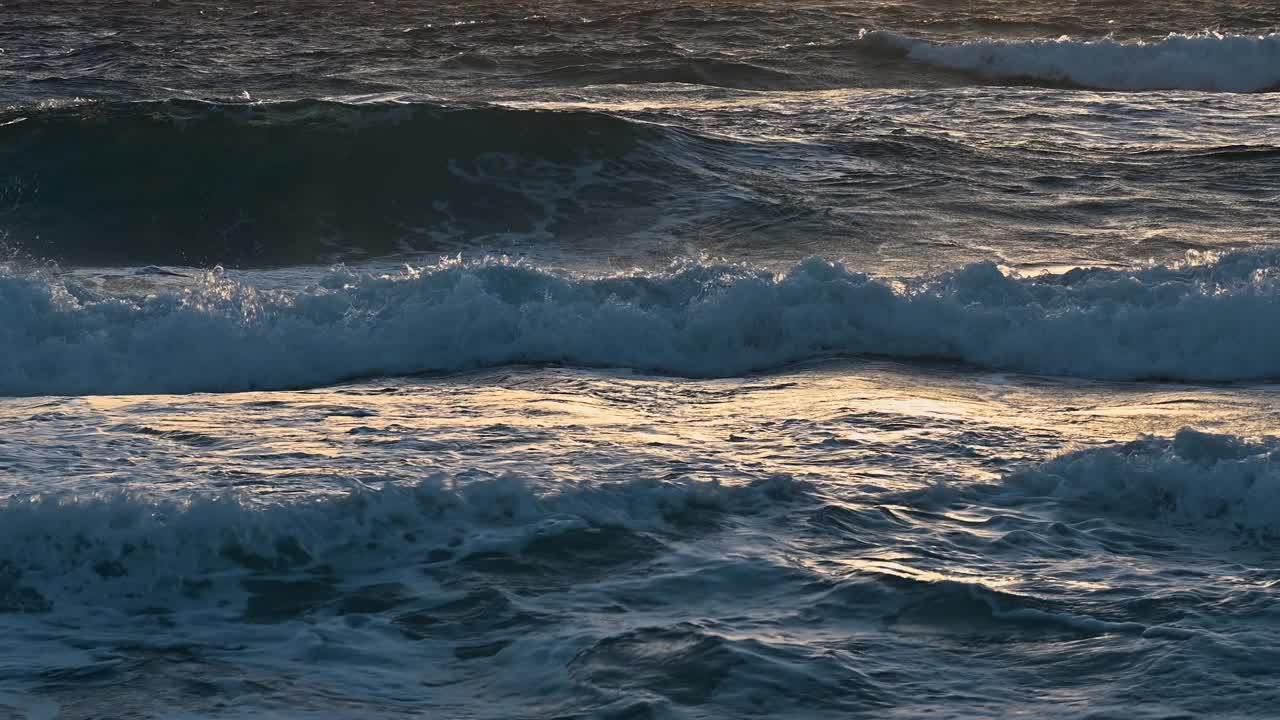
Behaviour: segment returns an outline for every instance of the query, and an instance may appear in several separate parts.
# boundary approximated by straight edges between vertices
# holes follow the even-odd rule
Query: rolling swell
[[[457,238],[511,234],[573,234],[616,212],[676,191],[690,180],[673,160],[699,138],[678,130],[589,111],[549,111],[420,103],[345,104],[320,100],[247,105],[167,101],[96,104],[12,111],[0,120],[0,161],[8,170],[8,182],[0,191],[0,228],[27,253],[66,262],[110,264],[266,265],[321,261],[410,250],[447,250]]]
[[[391,276],[334,272],[306,291],[268,291],[212,273],[184,290],[137,297],[104,295],[71,281],[9,274],[0,276],[0,395],[54,395],[256,390],[319,386],[361,377],[456,371],[521,363],[549,363],[633,369],[690,376],[732,376],[819,357],[852,354],[953,360],[990,368],[1094,378],[1223,381],[1280,378],[1280,346],[1272,329],[1280,319],[1280,258],[1273,252],[1237,252],[1204,264],[1132,270],[1080,270],[1032,278],[1007,276],[987,262],[903,283],[886,282],[815,257],[780,275],[741,266],[688,263],[663,273],[579,278],[504,261],[452,262]]]
[[[1079,41],[1067,38],[1027,40],[978,40],[959,42],[932,42],[886,31],[862,31],[858,42],[871,48],[902,55],[912,61],[946,69],[972,73],[991,80],[1061,85],[1108,90],[1183,90],[1229,92],[1260,92],[1280,90],[1280,33],[1258,36],[1211,34],[1172,34],[1157,42],[1101,40]]]

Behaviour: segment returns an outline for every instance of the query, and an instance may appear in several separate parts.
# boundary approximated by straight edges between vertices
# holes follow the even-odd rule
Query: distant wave
[[[823,89],[829,86],[810,75],[806,76],[747,62],[734,62],[711,58],[690,58],[680,57],[658,62],[571,65],[535,73],[531,77],[573,85],[675,83],[752,90],[790,90]]]
[[[1172,438],[1148,437],[1124,444],[1074,452],[1009,477],[1005,487],[1027,496],[1051,496],[1077,509],[1176,522],[1253,534],[1264,539],[1280,539],[1280,441],[1270,438],[1253,441],[1235,436],[1183,429]]]
[[[898,285],[817,258],[801,263],[783,275],[732,265],[685,264],[666,273],[577,278],[504,261],[453,262],[385,277],[337,271],[306,291],[267,291],[211,273],[185,290],[138,297],[104,296],[70,281],[0,274],[0,395],[41,395],[228,391],[319,386],[362,377],[457,371],[519,363],[549,363],[633,369],[690,376],[731,376],[829,355],[857,354],[954,360],[990,368],[1094,378],[1230,381],[1280,376],[1280,253],[1238,252],[1205,264],[1132,270],[1084,270],[1033,278],[1009,277],[987,263]]]
[[[617,218],[616,208],[650,205],[670,193],[694,193],[692,173],[681,168],[693,145],[715,142],[681,130],[592,111],[558,111],[422,102],[352,104],[315,100],[265,104],[166,101],[17,109],[0,116],[0,161],[7,177],[0,191],[0,229],[31,254],[77,263],[120,264],[160,262],[193,265],[289,264],[416,250],[448,249],[455,239],[511,234],[560,235],[600,217]]]
[[[1079,41],[1066,38],[1022,41],[1008,40],[984,40],[945,43],[927,41],[885,31],[863,31],[859,41],[870,46],[904,54],[910,60],[999,80],[1063,84],[1096,89],[1119,90],[1186,90],[1236,92],[1260,92],[1280,89],[1280,33],[1258,36],[1207,34],[1172,34],[1157,42],[1122,42],[1113,40]]]

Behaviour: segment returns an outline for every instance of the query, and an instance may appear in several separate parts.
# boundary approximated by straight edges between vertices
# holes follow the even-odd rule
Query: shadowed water
[[[1277,541],[1280,537],[1276,229],[1280,13],[1272,2],[689,2],[387,3],[21,2],[0,6],[0,625],[0,716],[29,718],[386,718],[1267,717],[1277,704]]]

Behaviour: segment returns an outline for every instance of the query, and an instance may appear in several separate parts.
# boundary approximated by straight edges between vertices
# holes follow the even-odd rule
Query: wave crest
[[[819,258],[807,260],[781,275],[744,266],[687,263],[661,273],[582,278],[504,260],[454,261],[388,276],[335,271],[316,285],[299,291],[265,290],[212,272],[188,288],[142,296],[104,295],[69,280],[0,273],[0,395],[45,395],[233,391],[311,387],[364,377],[462,371],[503,365],[552,363],[633,369],[697,377],[733,376],[820,357],[859,354],[958,361],[989,368],[1094,378],[1217,381],[1280,378],[1280,338],[1258,330],[1280,320],[1280,253],[1237,252],[1200,265],[1160,266],[1128,271],[1093,269],[1030,278],[1004,274],[988,263],[901,283],[880,280]]]
[[[581,530],[608,529],[640,533],[671,533],[684,522],[701,523],[721,513],[751,514],[806,496],[809,486],[781,474],[734,486],[713,482],[640,480],[601,484],[563,483],[550,492],[514,475],[495,476],[474,472],[462,479],[434,474],[413,485],[356,486],[350,492],[281,502],[225,493],[177,499],[143,493],[113,493],[75,496],[14,496],[0,500],[0,612],[20,601],[42,610],[35,588],[68,592],[109,582],[129,593],[141,584],[150,593],[162,587],[178,590],[209,575],[238,570],[287,572],[327,565],[368,570],[372,564],[454,560],[485,553],[519,554],[530,543],[547,542]]]
[[[1230,92],[1260,92],[1280,89],[1280,33],[1258,36],[1217,34],[1172,34],[1158,42],[1122,42],[1110,39],[1083,41],[1066,38],[1035,40],[983,40],[960,42],[931,42],[885,31],[862,31],[860,41],[870,46],[905,55],[908,59],[948,69],[974,73],[990,79],[1059,84],[1107,90],[1184,90]]]
[[[1203,526],[1250,533],[1265,539],[1280,538],[1280,439],[1264,438],[1256,441],[1230,435],[1208,433],[1185,428],[1172,438],[1146,437],[1122,445],[1076,451],[1010,477],[1005,486],[1024,495],[1055,497],[1075,508],[1134,517],[1161,518]]]

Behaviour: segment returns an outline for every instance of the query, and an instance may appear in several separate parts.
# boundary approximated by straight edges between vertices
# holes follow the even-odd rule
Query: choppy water
[[[12,2],[0,8],[0,714],[21,717],[656,717],[1267,717],[1280,701],[1280,440],[1274,437],[1280,364],[1280,123],[1280,10],[1271,2],[1160,3],[576,2],[497,4]]]

